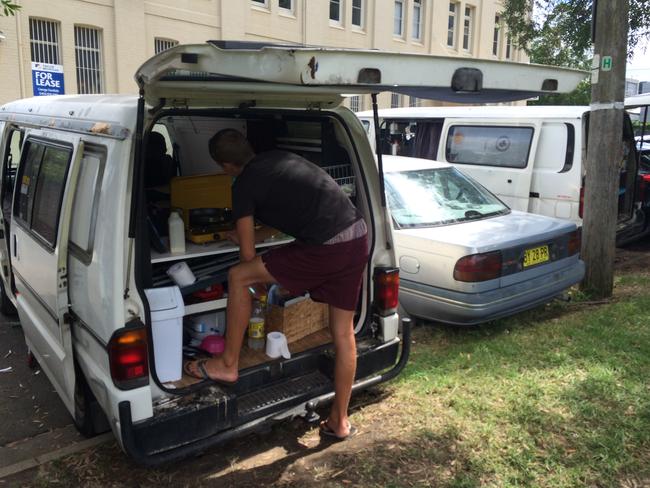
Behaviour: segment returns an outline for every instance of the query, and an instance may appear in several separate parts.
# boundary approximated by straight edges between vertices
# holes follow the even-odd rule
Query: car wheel
[[[107,419],[79,368],[75,368],[76,372],[76,377],[74,397],[75,412],[74,417],[74,422],[75,426],[80,433],[86,437],[92,437],[96,435],[108,431],[110,427]]]
[[[4,282],[0,281],[0,313],[6,316],[17,316],[17,311],[15,307],[7,295],[5,289]]]

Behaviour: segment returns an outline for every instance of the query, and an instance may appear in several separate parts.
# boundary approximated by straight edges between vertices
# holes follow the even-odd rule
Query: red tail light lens
[[[399,268],[376,268],[374,276],[374,297],[376,309],[381,316],[386,316],[396,312],[398,306],[399,284]]]
[[[584,203],[584,187],[581,187],[580,189],[579,204],[579,217],[582,218],[583,218]]]
[[[457,281],[468,282],[476,282],[485,281],[501,277],[502,261],[501,251],[495,251],[493,252],[477,254],[466,256],[457,261],[454,270],[454,277]]]
[[[108,345],[109,358],[111,374],[114,384],[119,388],[125,390],[139,387],[148,384],[148,378],[149,374],[148,363],[147,334],[143,325],[142,327],[121,329],[114,334]]]
[[[580,253],[581,247],[581,231],[582,230],[578,229],[569,234],[568,249],[568,255],[571,256]]]

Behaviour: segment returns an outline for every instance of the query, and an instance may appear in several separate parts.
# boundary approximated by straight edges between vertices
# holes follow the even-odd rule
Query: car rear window
[[[487,190],[454,168],[434,168],[385,173],[385,178],[388,203],[394,222],[399,228],[428,227],[462,222],[501,215],[509,212],[509,208]]]
[[[484,126],[454,125],[449,128],[445,150],[446,160],[452,163],[517,168],[526,168],[534,131],[533,127]]]

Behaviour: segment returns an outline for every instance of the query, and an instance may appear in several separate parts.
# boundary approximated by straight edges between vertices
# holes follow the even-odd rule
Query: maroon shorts
[[[268,271],[279,284],[295,295],[300,295],[308,291],[314,301],[323,302],[341,309],[352,311],[356,308],[364,270],[368,260],[367,234],[359,238],[337,244],[321,245],[306,244],[296,241],[283,247],[272,249],[261,257]]]

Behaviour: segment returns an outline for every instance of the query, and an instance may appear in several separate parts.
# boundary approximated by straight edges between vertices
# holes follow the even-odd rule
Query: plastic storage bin
[[[152,334],[156,374],[161,383],[180,380],[182,376],[182,354],[183,318],[185,311],[183,299],[178,286],[168,287],[144,290],[150,305],[152,324]]]

